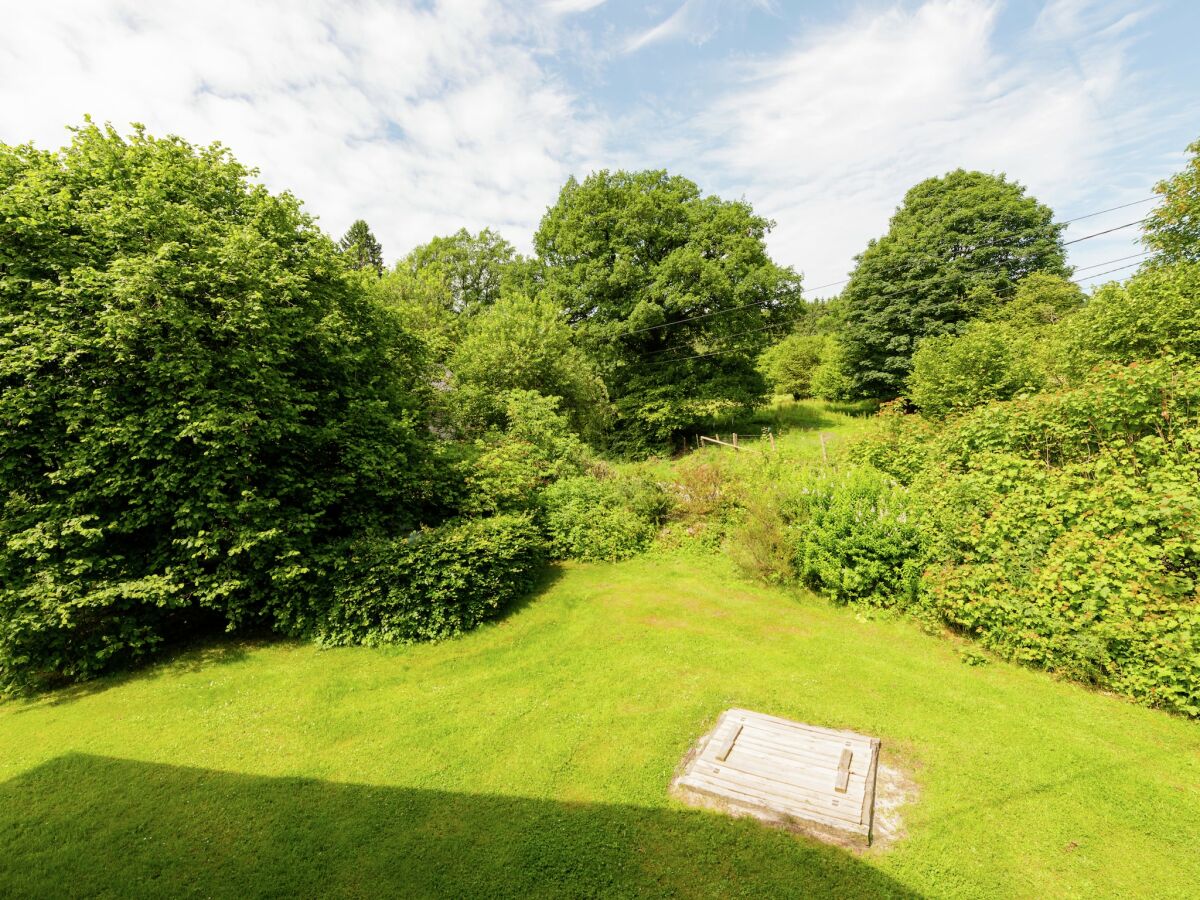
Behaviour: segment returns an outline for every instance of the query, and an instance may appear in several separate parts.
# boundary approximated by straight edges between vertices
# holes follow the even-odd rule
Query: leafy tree
[[[814,397],[831,402],[844,401],[852,398],[853,384],[847,372],[848,368],[841,342],[832,337],[827,339],[823,347],[820,361],[813,371],[810,380],[810,391]]]
[[[375,237],[365,220],[359,219],[353,223],[339,243],[340,248],[350,261],[351,267],[358,270],[371,269],[377,273],[382,273],[384,265],[381,245]]]
[[[1017,282],[1034,272],[1067,275],[1061,239],[1062,226],[1053,223],[1051,210],[1025,194],[1024,187],[1001,176],[962,170],[926,180],[910,189],[883,237],[868,243],[843,294],[843,326],[840,336],[854,396],[894,399],[902,390],[916,346],[923,338],[957,331],[962,324],[986,312],[991,304],[1010,297]]]
[[[366,281],[365,289],[375,302],[397,315],[406,331],[421,338],[426,347],[430,379],[439,381],[445,378],[448,358],[462,338],[465,323],[453,310],[453,299],[444,281],[435,273],[428,270],[415,271],[399,265],[396,269],[384,272],[380,277]]]
[[[453,311],[471,315],[493,304],[500,297],[506,268],[518,260],[514,247],[495,231],[485,228],[476,235],[472,235],[464,228],[453,235],[435,238],[411,251],[400,266],[416,273],[428,274],[443,281],[449,293]]]
[[[632,451],[667,443],[673,435],[697,426],[709,416],[749,408],[761,399],[765,386],[754,362],[775,329],[787,328],[803,310],[797,274],[770,261],[764,241],[771,222],[755,214],[748,203],[702,196],[693,181],[661,171],[625,172],[600,171],[581,182],[570,178],[541,222],[534,241],[543,269],[543,295],[566,314],[598,361],[618,412],[614,445]]]
[[[1023,393],[1033,393],[1042,387],[1046,378],[1036,362],[1032,335],[1005,322],[975,321],[960,335],[937,335],[925,339],[914,354],[912,371],[908,380],[909,396],[924,415],[933,418],[942,418],[954,412],[961,412],[994,400],[1006,400]]]
[[[792,394],[798,400],[811,395],[811,382],[813,373],[821,361],[824,349],[828,340],[826,336],[793,333],[765,350],[760,357],[760,368],[777,394]]]
[[[563,411],[578,432],[596,437],[608,419],[609,407],[606,390],[591,360],[574,343],[572,331],[560,312],[548,299],[511,295],[497,301],[469,321],[464,338],[448,363],[457,389],[449,399],[459,422],[466,425],[469,431],[497,423],[504,409],[506,391],[536,391],[545,397],[559,397]]]
[[[996,304],[990,317],[1010,324],[1019,328],[1038,328],[1057,324],[1083,307],[1086,296],[1078,285],[1062,276],[1043,272],[1035,272],[1022,280],[1017,286],[1014,296],[1009,302]]]
[[[427,401],[420,346],[392,316],[366,298],[335,246],[289,194],[273,196],[219,145],[198,149],[177,138],[154,139],[138,128],[128,139],[88,123],[60,153],[0,144],[0,685],[82,677],[149,652],[169,634],[207,616],[229,625],[265,621],[293,634],[307,630],[313,601],[343,542],[360,531],[401,532],[421,523],[428,498],[423,409]]]
[[[1187,147],[1191,157],[1184,170],[1158,184],[1154,190],[1162,197],[1162,203],[1148,216],[1144,231],[1144,244],[1161,253],[1163,262],[1176,262],[1183,261],[1200,262],[1200,140]]]

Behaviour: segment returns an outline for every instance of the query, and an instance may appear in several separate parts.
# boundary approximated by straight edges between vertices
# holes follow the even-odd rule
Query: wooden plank
[[[734,752],[724,761],[725,765],[740,771],[745,771],[786,784],[791,784],[832,794],[839,780],[836,770],[817,770],[793,767],[781,767],[769,757],[756,755],[742,747],[740,743]],[[860,800],[865,796],[867,775],[848,775],[844,797]],[[721,763],[712,763],[715,767]]]
[[[722,713],[707,740],[676,783],[683,787],[794,818],[811,821],[870,838],[877,772],[879,740],[853,732],[812,726],[735,707]]]
[[[838,766],[835,790],[842,793],[846,793],[848,787],[850,774],[850,766],[853,755],[851,750],[845,747],[842,751]]]
[[[869,766],[870,745],[858,746],[846,743],[794,741],[790,742],[783,739],[766,735],[753,726],[745,726],[745,740],[765,751],[773,751],[789,757],[836,769],[842,749],[849,749],[857,762],[856,770],[864,774]]]
[[[718,761],[725,761],[729,755],[743,730],[744,725],[738,725],[731,735],[719,746],[715,755]]]
[[[794,819],[812,822],[852,834],[867,835],[866,827],[861,824],[828,816],[819,810],[791,804],[777,805],[764,801],[752,791],[740,791],[735,788],[713,787],[700,782],[694,783],[683,784],[687,788],[719,799],[732,800],[741,804],[788,816]]]
[[[752,779],[723,777],[719,774],[696,773],[686,777],[685,782],[709,789],[718,794],[742,795],[769,809],[775,809],[795,816],[818,815],[837,823],[842,827],[849,825],[862,825],[861,812],[839,804],[836,800],[824,795],[793,792],[782,794],[756,783]]]

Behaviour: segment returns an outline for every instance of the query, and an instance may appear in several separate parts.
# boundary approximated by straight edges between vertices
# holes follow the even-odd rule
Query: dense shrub
[[[580,474],[588,458],[587,448],[573,432],[566,418],[557,412],[558,398],[541,396],[536,391],[512,391],[503,395],[504,429],[494,429],[474,443],[476,452],[462,461],[466,494],[462,509],[469,514],[489,514],[495,512],[529,510],[536,506],[538,492],[557,479]]]
[[[759,367],[776,394],[789,394],[798,400],[812,395],[811,381],[814,371],[820,364],[829,338],[823,335],[792,333],[765,350],[760,356]]]
[[[451,521],[433,529],[423,529],[399,539],[363,539],[351,546],[327,605],[305,629],[325,644],[408,642],[440,639],[460,634],[499,614],[531,588],[545,559],[545,543],[530,514],[512,514],[487,518]]]
[[[178,139],[128,138],[88,125],[60,153],[0,145],[0,681],[10,685],[84,676],[151,651],[174,621],[207,609],[232,626],[261,619],[285,629],[305,618],[331,549],[359,529],[411,530],[430,504],[428,458],[420,424],[428,388],[422,346],[367,297],[336,248],[290,195],[272,196],[221,147],[197,149]]]
[[[589,475],[560,479],[546,488],[541,497],[545,527],[552,553],[556,558],[590,560],[617,560],[627,558],[640,552],[652,541],[665,510],[665,496],[653,484],[645,481],[610,478],[600,479]]]
[[[974,456],[964,474],[933,469],[918,483],[936,527],[938,563],[926,573],[923,604],[943,621],[974,636],[1003,655],[1122,693],[1144,703],[1200,716],[1200,479],[1199,432],[1190,428],[1169,440],[1153,435],[1101,448],[1094,456],[1056,468],[1008,454],[985,453]]]
[[[1193,359],[1200,357],[1200,261],[1168,266],[1150,265],[1124,284],[1110,283],[1097,290],[1082,310],[1062,323],[1053,341],[1056,370],[1069,380],[1080,381],[1096,365],[1104,361],[1130,361],[1150,358],[1166,352]]]
[[[914,598],[921,569],[923,536],[912,511],[908,491],[888,476],[865,466],[840,472],[810,471],[801,474],[796,482],[788,486],[781,511],[792,540],[794,568],[799,578],[812,587],[826,592],[838,602],[883,606],[908,605]]]
[[[962,334],[930,337],[923,341],[912,359],[912,370],[907,383],[910,398],[925,416],[943,418],[952,413],[964,411],[994,400],[1005,400],[1021,394],[1033,393],[1042,387],[1045,377],[1034,357],[1034,339],[1032,335],[1005,322],[978,321],[970,324]]]

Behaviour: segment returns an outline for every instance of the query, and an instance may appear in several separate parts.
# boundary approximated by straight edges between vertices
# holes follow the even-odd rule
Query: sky
[[[768,239],[773,258],[802,272],[811,295],[834,294],[868,240],[881,235],[907,187],[959,167],[1002,173],[1024,185],[1063,220],[1149,198],[1155,183],[1183,166],[1186,145],[1200,138],[1199,4],[1191,0],[925,0],[839,3],[772,0],[674,0],[639,4],[614,0],[448,0],[441,2],[298,0],[44,0],[34,3],[0,0],[0,141],[57,148],[86,114],[126,131],[132,122],[200,144],[221,141],[273,190],[291,190],[336,238],[357,218],[367,219],[391,261],[435,235],[492,226],[526,252],[539,220],[567,177],[604,169],[662,168],[692,178],[704,192],[747,201],[776,223]],[[1069,246],[1080,279],[1106,280],[1107,261],[1139,252],[1136,227]],[[1067,240],[1135,221],[1153,206],[1145,203],[1071,223]]]

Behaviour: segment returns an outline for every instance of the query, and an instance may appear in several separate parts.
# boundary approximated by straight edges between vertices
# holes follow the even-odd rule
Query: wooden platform
[[[699,743],[672,786],[679,795],[708,806],[791,825],[836,842],[870,843],[880,741],[857,733],[817,727],[742,709],[730,709],[721,714],[713,730]]]

